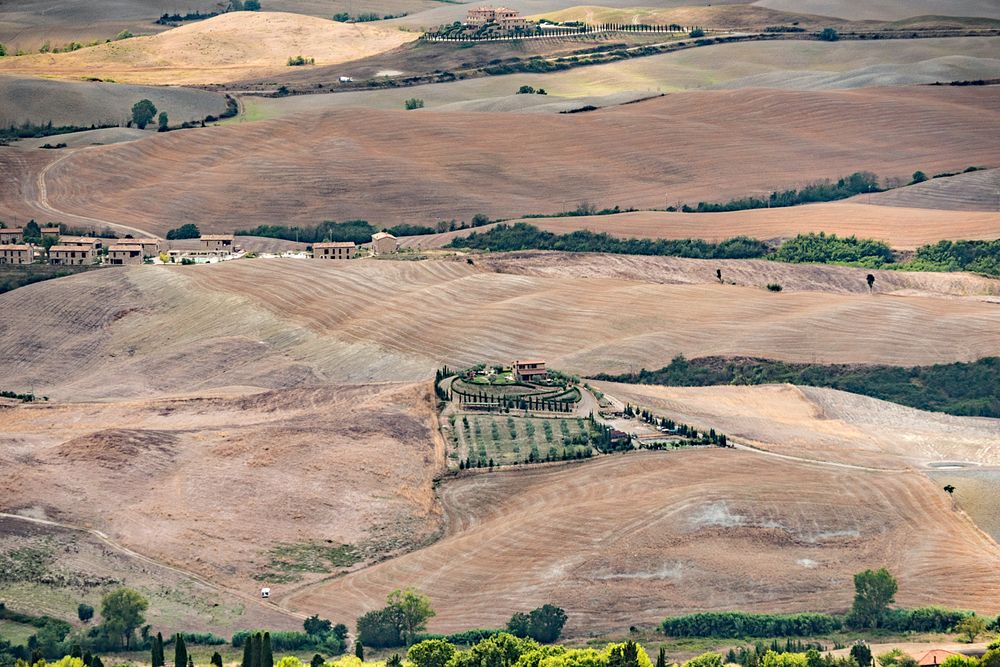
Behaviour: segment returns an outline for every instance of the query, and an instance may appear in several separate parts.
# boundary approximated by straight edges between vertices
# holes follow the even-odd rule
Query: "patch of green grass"
[[[30,625],[18,623],[0,618],[0,639],[8,641],[13,645],[26,645],[29,637],[33,635],[37,632],[37,628]]]
[[[257,574],[254,578],[260,581],[268,581],[278,583],[286,583],[300,580],[302,573],[329,573],[338,568],[350,567],[361,560],[361,556],[352,545],[345,544],[338,546],[313,543],[282,543],[272,547],[269,553],[270,559],[266,571]]]

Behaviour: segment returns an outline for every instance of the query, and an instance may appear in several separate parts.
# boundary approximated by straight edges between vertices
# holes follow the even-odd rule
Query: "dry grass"
[[[948,211],[919,208],[894,208],[857,203],[867,199],[862,197],[852,202],[815,204],[795,207],[750,210],[719,213],[674,213],[659,211],[645,211],[603,216],[577,216],[553,218],[530,218],[521,221],[554,233],[566,233],[583,229],[623,238],[665,238],[670,239],[699,238],[716,241],[741,235],[767,240],[788,238],[800,233],[823,232],[882,240],[898,249],[911,249],[943,239],[977,239],[990,240],[1000,237],[1000,213],[988,212]],[[425,248],[441,247],[474,231],[487,231],[485,227],[404,239],[404,245]]]
[[[40,125],[50,121],[55,125],[125,124],[131,117],[131,106],[142,98],[150,99],[159,110],[167,112],[172,123],[179,125],[182,121],[200,120],[209,115],[218,115],[226,110],[226,100],[222,94],[176,87],[171,88],[90,82],[57,81],[27,77],[0,76],[0,96],[6,103],[0,109],[0,125],[30,121]]]
[[[902,189],[875,194],[870,199],[871,203],[886,206],[949,210],[954,211],[990,211],[996,213],[1000,212],[1000,169],[989,169],[980,171],[965,173],[952,177],[932,180]]]
[[[888,566],[901,580],[899,602],[903,605],[942,604],[991,612],[999,610],[990,589],[1000,584],[1000,549],[950,506],[947,496],[920,474],[870,472],[791,461],[760,453],[713,450],[606,457],[586,464],[556,469],[473,475],[444,486],[441,499],[452,521],[448,535],[433,546],[293,595],[286,601],[294,607],[319,611],[322,616],[351,617],[379,606],[388,591],[408,584],[428,592],[438,613],[429,628],[440,631],[499,626],[514,612],[551,602],[568,610],[568,633],[578,635],[658,622],[664,615],[715,609],[844,611],[850,603],[852,573],[875,564]],[[949,568],[940,567],[942,553],[947,553]],[[921,541],[912,539],[919,526]]]
[[[824,16],[832,16],[855,20],[899,20],[917,16],[932,15],[1000,18],[1000,8],[990,0],[884,0],[874,3],[863,0],[759,0],[753,4],[782,11],[793,11]]]
[[[876,278],[876,290],[881,295],[912,296],[962,296],[993,299],[1000,296],[1000,281],[967,273],[949,273],[884,271],[828,265],[790,264],[761,260],[712,260],[608,254],[527,251],[511,253],[485,254],[474,259],[478,266],[503,273],[554,278],[618,279],[660,284],[717,284],[716,271],[721,270],[725,284],[756,287],[777,281],[785,290],[827,292],[851,294],[868,294],[866,275],[872,273]]]
[[[582,5],[536,16],[560,22],[579,21],[590,23],[611,23],[701,26],[712,29],[760,30],[767,26],[796,24],[809,30],[829,26],[840,27],[845,21],[823,16],[815,16],[789,11],[779,11],[751,4],[733,4],[731,5],[673,7],[631,7],[615,8],[603,6]]]
[[[260,585],[273,584],[276,591],[287,589],[287,581],[254,578],[270,571],[268,550],[279,544],[353,545],[365,560],[413,547],[433,536],[441,520],[430,485],[444,458],[432,423],[429,385],[386,384],[378,386],[328,386],[259,393],[201,391],[177,398],[28,405],[0,411],[0,461],[8,477],[0,496],[0,509],[38,511],[67,523],[93,527],[142,554],[183,567],[252,596]],[[322,575],[303,573],[304,581]]]
[[[372,55],[392,49],[417,38],[418,34],[371,24],[342,24],[330,20],[279,12],[235,12],[176,28],[157,35],[123,40],[62,54],[40,54],[0,60],[0,71],[68,78],[91,76],[113,79],[120,83],[191,84],[220,83],[281,72],[287,69],[287,58],[297,55],[315,58],[317,64],[327,65]]]
[[[788,290],[775,295],[762,288],[768,274],[758,269],[759,285],[655,284],[617,278],[498,274],[459,262],[356,261],[333,266],[314,261],[257,259],[206,266],[107,269],[21,288],[0,297],[9,316],[0,326],[0,355],[9,360],[6,383],[12,388],[78,400],[163,395],[231,387],[278,389],[323,383],[425,380],[439,366],[465,367],[485,359],[501,361],[524,356],[540,356],[556,367],[579,373],[614,372],[659,367],[676,355],[752,355],[796,361],[875,362],[906,365],[975,359],[1000,350],[1000,311],[986,300],[933,296],[897,296]]]
[[[48,202],[59,211],[128,224],[159,234],[182,223],[195,222],[205,231],[224,231],[282,220],[284,224],[314,224],[324,219],[367,219],[378,225],[433,222],[483,213],[498,217],[572,209],[585,200],[603,206],[661,207],[668,201],[720,200],[867,169],[884,176],[903,176],[921,168],[932,173],[977,164],[1000,164],[1000,144],[981,139],[1000,127],[997,88],[935,88],[927,87],[826,92],[738,91],[687,93],[591,113],[559,116],[505,114],[355,111],[304,114],[288,119],[172,133],[141,142],[96,148],[68,156],[47,173]],[[143,210],[141,223],[135,220],[135,210]]]

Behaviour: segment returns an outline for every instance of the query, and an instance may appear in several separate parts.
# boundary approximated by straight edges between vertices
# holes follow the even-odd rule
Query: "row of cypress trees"
[[[244,650],[241,663],[241,667],[274,667],[274,662],[270,634],[269,632],[259,632],[250,636],[244,644]]]
[[[183,635],[179,633],[174,636],[175,648],[174,667],[194,667],[193,659],[188,653]],[[161,632],[157,634],[152,643],[151,652],[151,667],[165,667],[164,642]],[[222,667],[222,658],[218,652],[214,652],[210,663],[215,667]],[[267,665],[267,667],[273,667],[273,657]],[[270,657],[270,640],[268,636],[268,654]],[[254,667],[264,667],[262,664]]]

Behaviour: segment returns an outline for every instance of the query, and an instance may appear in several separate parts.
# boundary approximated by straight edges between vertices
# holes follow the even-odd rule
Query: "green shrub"
[[[424,100],[417,98],[412,98],[405,100],[404,105],[406,110],[412,110],[419,109],[424,107]]]
[[[665,635],[673,637],[701,637],[724,638],[753,637],[781,637],[808,636],[826,634],[840,630],[842,626],[841,618],[827,614],[809,613],[785,615],[775,614],[759,614],[739,612],[705,612],[667,618],[660,624],[660,629]]]

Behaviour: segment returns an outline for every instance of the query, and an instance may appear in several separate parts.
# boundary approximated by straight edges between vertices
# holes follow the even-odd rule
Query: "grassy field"
[[[37,632],[37,628],[33,626],[4,619],[0,619],[0,640],[8,641],[14,646],[26,644],[29,637],[33,635]]]
[[[450,416],[451,435],[455,451],[451,464],[457,465],[460,460],[470,459],[474,467],[488,466],[491,460],[497,465],[506,465],[550,459],[561,459],[565,453],[572,457],[589,452],[591,448],[583,443],[589,440],[591,433],[587,420],[580,418],[565,419],[557,418],[520,417],[508,415],[463,414]]]

